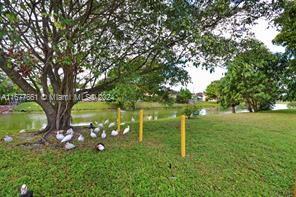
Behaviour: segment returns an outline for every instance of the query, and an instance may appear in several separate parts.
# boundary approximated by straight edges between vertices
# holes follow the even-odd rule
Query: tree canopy
[[[296,100],[296,62],[295,58],[296,54],[296,13],[296,1],[284,1],[282,5],[284,10],[282,14],[277,18],[276,17],[275,23],[280,27],[280,32],[274,40],[275,43],[280,44],[285,47],[286,51],[282,58],[281,64],[283,68],[282,83],[283,81],[283,88],[286,89],[284,99],[289,100]]]
[[[102,92],[111,89],[135,71],[140,75],[155,71],[154,63],[168,67],[172,70],[185,67],[187,61],[194,61],[195,65],[206,64],[209,68],[230,57],[235,48],[231,39],[240,36],[247,31],[253,21],[264,15],[270,14],[272,3],[261,1],[232,1],[226,0],[210,1],[198,1],[176,0],[169,1],[123,0],[84,0],[80,1],[64,0],[59,1],[51,0],[27,1],[16,0],[12,1],[0,1],[0,67],[14,83],[15,83],[26,93],[38,95],[36,101],[44,110],[48,120],[48,125],[44,131],[69,128],[71,110],[77,101],[73,99],[62,100],[44,99],[44,95],[65,95],[69,98],[73,98],[77,95],[83,95]],[[136,62],[140,57],[145,60],[133,67],[133,72],[127,72],[122,68],[127,62],[132,63]],[[228,39],[221,35],[226,28],[234,36]]]
[[[207,95],[207,100],[215,100],[219,101],[220,99],[220,86],[221,80],[214,80],[216,81],[212,81],[207,87],[205,91],[206,97]]]
[[[226,108],[231,107],[232,109],[232,113],[235,113],[236,111],[235,107],[241,103],[242,102],[242,98],[238,89],[237,84],[233,83],[231,75],[229,74],[230,75],[226,75],[226,77],[221,79],[221,81],[219,85],[220,95],[221,95],[220,99],[220,103],[222,107]]]
[[[274,76],[274,68],[278,63],[278,58],[274,55],[261,43],[255,40],[248,40],[247,42],[249,47],[243,52],[236,56],[233,60],[228,63],[228,70],[225,76],[222,80],[221,86],[222,90],[222,104],[228,106],[232,106],[237,105],[242,101],[244,101],[250,111],[257,111],[271,108],[275,101],[280,97],[279,88],[279,81]]]
[[[176,102],[179,103],[188,103],[191,98],[192,98],[192,94],[189,89],[183,88],[182,87],[176,97]]]

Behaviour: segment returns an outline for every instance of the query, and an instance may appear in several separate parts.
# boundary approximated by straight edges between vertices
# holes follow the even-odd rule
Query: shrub
[[[196,106],[187,106],[184,110],[183,112],[187,117],[189,119],[194,116],[199,115],[199,113],[201,109],[200,107]]]
[[[289,109],[296,109],[296,102],[289,102],[291,103],[287,103],[289,104],[287,105]]]

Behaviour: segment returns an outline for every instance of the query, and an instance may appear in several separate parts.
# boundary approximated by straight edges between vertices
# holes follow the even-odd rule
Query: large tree
[[[284,100],[296,100],[296,58],[295,60],[296,54],[296,1],[291,1],[285,0],[281,5],[284,10],[278,18],[276,18],[275,23],[279,26],[280,32],[274,40],[275,43],[280,44],[285,47],[286,50],[282,57],[281,65],[283,69],[282,74],[282,80],[283,84],[282,88],[286,90],[284,96]]]
[[[216,65],[218,61],[222,61],[233,49],[230,44],[230,39],[223,38],[219,32],[223,32],[224,28],[231,30],[232,36],[238,36],[248,28],[253,21],[264,14],[268,14],[271,5],[263,1],[245,1],[213,0],[199,1],[175,0],[168,1],[124,0],[25,0],[0,0],[0,42],[1,46],[0,57],[0,67],[14,83],[18,85],[25,93],[37,95],[36,101],[45,112],[48,122],[47,126],[44,130],[45,136],[55,129],[67,129],[70,125],[71,110],[77,101],[74,96],[96,93],[111,89],[123,78],[129,76],[132,72],[136,72],[140,75],[154,70],[153,63],[179,68],[188,61],[193,61],[197,64],[204,63],[209,66]],[[126,72],[121,66],[132,59],[137,60],[140,56],[146,59],[131,72]],[[49,100],[48,95],[66,95],[68,99]],[[117,70],[116,75],[109,75],[110,70]]]
[[[205,93],[208,101],[209,100],[215,100],[219,101],[220,99],[220,91],[219,87],[220,87],[221,80],[214,80],[216,81],[212,81],[207,87],[205,91]]]
[[[228,75],[220,80],[219,89],[220,95],[221,95],[219,101],[222,107],[227,108],[231,107],[232,113],[236,113],[236,106],[240,104],[243,100],[239,91],[238,87],[236,83],[234,83],[232,76],[228,74]]]
[[[246,46],[248,46],[246,50],[237,55],[234,59],[229,62],[227,66],[227,72],[225,76],[222,81],[221,85],[223,101],[233,107],[238,104],[242,101],[244,101],[248,108],[250,112],[263,110],[266,109],[270,109],[275,102],[280,96],[279,87],[279,81],[277,76],[278,75],[274,73],[277,67],[279,61],[277,57],[273,54],[261,43],[255,40],[246,40]]]

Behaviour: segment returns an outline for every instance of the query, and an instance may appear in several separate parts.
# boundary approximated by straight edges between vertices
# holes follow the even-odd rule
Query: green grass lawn
[[[113,103],[99,102],[80,102],[73,107],[73,111],[79,111],[88,110],[86,111],[95,110],[113,109],[117,106]],[[164,104],[155,102],[140,102],[136,103],[136,108],[139,109],[149,109],[162,108],[166,107],[173,108],[185,107],[188,105],[186,104],[173,104],[172,106],[168,106]],[[32,102],[26,102],[18,105],[14,108],[14,111],[19,112],[27,112],[42,111],[41,107],[36,103]],[[196,105],[202,108],[218,107],[217,106],[219,105],[217,103],[211,102],[198,102]]]
[[[80,102],[73,107],[73,111],[90,110],[100,110],[116,108],[116,106],[115,105],[111,103],[99,102]],[[42,109],[37,103],[31,102],[25,102],[15,106],[14,111],[21,112],[27,112],[42,111]]]
[[[83,144],[78,144],[78,149],[71,151],[65,151],[59,146],[29,149],[19,146],[15,146],[16,142],[9,144],[0,143],[0,196],[16,196],[19,186],[25,183],[35,192],[36,196],[78,196],[86,195],[91,196],[103,195],[108,196],[193,196],[293,196],[296,180],[296,111],[289,110],[280,112],[252,113],[207,116],[187,121],[187,157],[184,159],[180,157],[179,130],[179,119],[162,120],[144,123],[144,144],[137,144],[137,133],[135,124],[130,135],[113,139],[108,139],[104,142],[106,146],[106,151],[102,153],[95,152],[92,148],[98,140],[87,138]]]

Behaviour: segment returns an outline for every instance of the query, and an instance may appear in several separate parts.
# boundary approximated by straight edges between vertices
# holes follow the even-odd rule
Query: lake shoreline
[[[136,102],[136,106],[135,110],[144,109],[174,109],[183,108],[196,105],[202,108],[205,108],[218,107],[218,104],[213,102],[198,102],[194,104],[181,104],[177,103],[172,105],[162,104],[164,103],[150,102],[138,102],[137,104]],[[97,111],[111,109],[117,109],[117,107],[115,103],[100,102],[80,102],[73,106],[72,112],[77,111]],[[38,111],[42,111],[41,107],[37,104],[33,102],[24,102],[14,107],[13,111],[16,112],[27,112]],[[135,111],[133,110],[124,110],[127,111]]]

